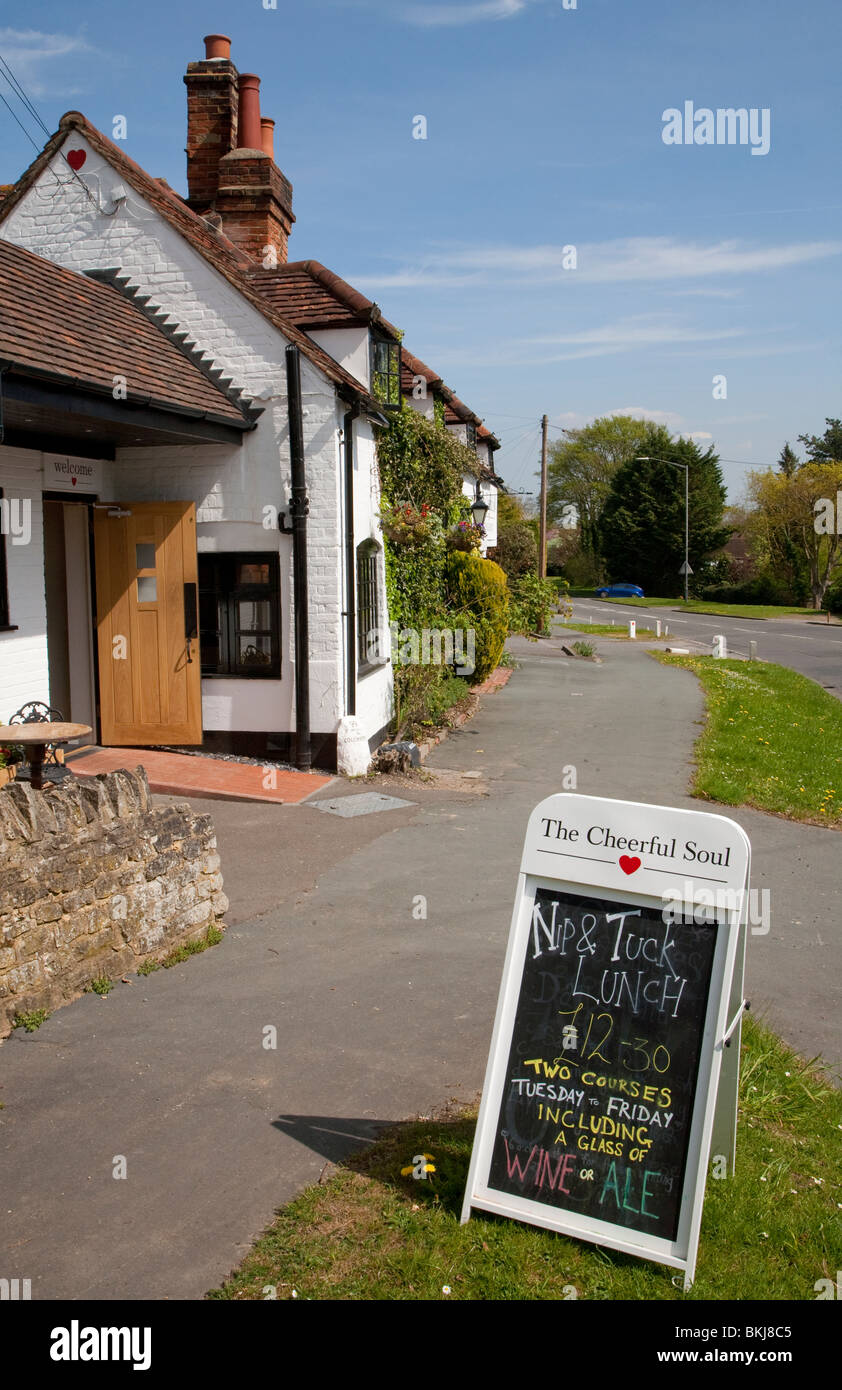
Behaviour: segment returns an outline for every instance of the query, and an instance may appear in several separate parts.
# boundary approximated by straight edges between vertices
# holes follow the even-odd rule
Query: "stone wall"
[[[51,1010],[77,997],[94,978],[125,975],[150,959],[160,959],[182,943],[202,938],[227,910],[212,818],[195,814],[187,803],[153,808],[144,769],[122,770],[84,781],[73,778],[39,793],[27,783],[13,782],[0,791],[0,1037],[10,1032],[15,1015],[38,1009]]]

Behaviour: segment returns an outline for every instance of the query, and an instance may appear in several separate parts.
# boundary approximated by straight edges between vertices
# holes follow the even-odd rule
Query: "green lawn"
[[[708,1181],[696,1282],[687,1296],[677,1287],[669,1268],[479,1212],[463,1227],[459,1222],[476,1118],[462,1111],[392,1127],[373,1145],[285,1207],[229,1280],[207,1296],[227,1300],[291,1299],[415,1301],[456,1300],[816,1300],[815,1281],[834,1277],[842,1264],[842,1143],[842,1095],[749,1015],[744,1031],[736,1177]],[[436,1172],[420,1181],[400,1173],[420,1153],[431,1155]]]
[[[604,636],[629,640],[627,622],[621,622],[617,625],[569,621],[554,624],[556,629],[560,628],[600,636]],[[636,632],[637,638],[658,639],[653,629],[637,627]]]
[[[707,721],[695,748],[697,765],[692,789],[695,795],[729,805],[750,805],[801,821],[842,828],[842,703],[814,682],[796,672],[774,664],[720,660],[705,656],[675,656],[655,651],[656,660],[693,671],[700,679],[706,696]]]
[[[642,598],[607,598],[598,601],[640,607],[668,607],[676,610],[751,619],[768,619],[787,616],[812,617],[822,619],[825,615],[812,608],[807,608],[754,604],[718,603],[701,600],[690,600],[686,603],[681,599],[657,598]],[[594,598],[593,590],[589,592],[585,597]]]

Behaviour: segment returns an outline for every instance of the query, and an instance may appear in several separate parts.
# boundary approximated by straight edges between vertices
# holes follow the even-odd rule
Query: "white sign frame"
[[[738,948],[745,938],[751,851],[747,835],[735,821],[717,814],[565,793],[546,798],[532,811],[527,829],[482,1098],[461,1217],[463,1225],[475,1207],[683,1270],[685,1291],[693,1282],[723,1049],[733,1026],[732,994],[741,973]],[[659,1237],[492,1188],[488,1182],[522,980],[523,964],[536,892],[541,887],[637,906],[664,908],[667,893],[676,912],[692,911],[705,902],[707,885],[715,885],[726,900],[715,905],[716,938],[698,1064],[677,1229],[675,1239]],[[727,864],[704,866],[706,872],[664,868],[658,860],[672,843],[674,863],[679,840],[683,843],[717,845]],[[716,1123],[736,1133],[736,1087],[728,1086]],[[602,849],[589,838],[593,831],[607,829],[614,840],[634,841],[627,857],[624,844]],[[662,853],[634,853],[641,841],[653,847],[658,836]],[[638,868],[621,869],[620,857],[629,865],[638,857]],[[565,838],[557,839],[553,827],[561,825]]]

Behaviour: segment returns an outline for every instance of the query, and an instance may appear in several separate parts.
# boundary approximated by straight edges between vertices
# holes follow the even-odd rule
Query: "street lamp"
[[[477,477],[475,497],[471,505],[471,510],[474,523],[478,526],[483,526],[489,507],[482,495],[480,481]]]
[[[665,463],[675,467],[684,469],[685,473],[685,557],[681,572],[684,576],[684,602],[688,603],[688,586],[689,576],[692,572],[689,563],[689,465],[661,458],[654,458],[647,456],[639,456],[634,461],[656,462]]]

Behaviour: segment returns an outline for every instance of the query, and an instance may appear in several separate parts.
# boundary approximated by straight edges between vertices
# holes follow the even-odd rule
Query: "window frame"
[[[399,410],[402,404],[401,389],[401,377],[400,344],[372,331],[370,335],[370,371],[371,393],[386,410]],[[385,353],[387,358],[385,369],[378,362],[378,353]]]
[[[276,551],[248,552],[198,552],[200,650],[202,679],[238,679],[279,680],[282,674],[280,556]],[[251,599],[269,602],[269,628],[255,631],[254,636],[269,636],[271,660],[266,666],[249,667],[242,664],[238,655],[238,639],[243,633],[237,622],[237,606],[240,601]],[[202,632],[210,632],[209,626],[203,623],[202,603],[210,593],[215,597],[217,609],[218,660],[212,667],[207,661],[208,644],[202,641]],[[267,585],[236,583],[237,566],[248,564],[268,565],[269,581]],[[206,582],[209,571],[212,576],[212,583]]]
[[[383,550],[376,540],[368,538],[358,544],[356,551],[356,617],[357,639],[357,671],[360,676],[379,669],[388,663],[389,657],[381,656],[372,661],[368,648],[368,637],[371,632],[377,632],[380,646],[384,640],[384,611],[381,580]]]

